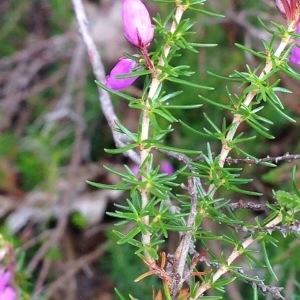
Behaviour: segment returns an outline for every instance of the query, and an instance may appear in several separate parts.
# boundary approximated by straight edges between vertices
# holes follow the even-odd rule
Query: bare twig
[[[0,60],[0,67],[1,71],[8,70],[12,68],[12,66],[23,61],[27,61],[33,57],[36,57],[41,51],[45,51],[47,49],[53,49],[60,50],[65,48],[68,43],[74,40],[74,32],[69,32],[60,36],[56,36],[49,38],[49,39],[34,43],[31,46],[19,51],[13,55],[8,57],[5,57]]]
[[[95,43],[89,31],[88,24],[88,20],[85,11],[84,7],[81,0],[72,0],[73,6],[78,24],[80,33],[81,33],[84,43],[86,47],[96,80],[104,84],[106,80],[105,75],[104,67],[102,63],[100,54],[97,50]],[[118,119],[115,112],[108,92],[99,87],[98,86],[99,100],[102,111],[112,131],[116,146],[121,147],[125,146],[129,141],[125,135],[115,131],[116,126],[116,122]],[[137,163],[141,162],[139,156],[132,150],[125,153],[133,162]]]
[[[253,282],[249,281],[252,285],[257,286],[257,287],[263,294],[264,296],[267,292],[268,293],[275,299],[285,300],[286,299],[283,295],[282,297],[281,291],[285,288],[281,287],[271,286],[264,284],[264,282]],[[246,282],[248,282],[247,280]]]
[[[81,152],[80,150],[82,145],[83,135],[84,130],[82,126],[78,125],[75,132],[75,140],[73,146],[71,161],[67,176],[68,182],[68,188],[65,193],[62,197],[61,215],[57,226],[55,230],[51,236],[42,246],[28,265],[27,270],[29,273],[33,272],[36,268],[38,264],[43,258],[48,250],[59,242],[64,233],[67,223],[71,202],[74,197],[75,190],[74,192],[73,186],[76,184],[77,177],[76,177],[81,160]],[[76,113],[82,116],[83,112],[85,98],[83,95],[79,95],[76,99]],[[85,74],[79,73],[82,76],[79,80],[79,87],[82,87],[84,83]],[[82,70],[82,67],[78,65],[78,70]],[[83,63],[83,60],[80,61]]]
[[[184,275],[185,267],[187,262],[187,258],[192,241],[192,230],[189,230],[183,234],[181,241],[175,252],[174,257],[174,275],[172,279],[171,290],[171,295],[176,296],[180,290],[183,284],[186,279]],[[199,197],[198,195],[197,184],[193,178],[189,178],[188,183],[188,192],[191,197],[190,210],[186,226],[190,228],[194,228],[195,221],[197,214],[197,201]]]
[[[35,284],[33,295],[38,291],[42,289],[49,273],[51,266],[53,263],[53,261],[49,258],[45,258],[41,267],[41,271],[40,269],[39,272],[37,280]]]
[[[257,232],[264,232],[270,234],[271,234],[276,231],[281,233],[285,238],[289,233],[299,234],[300,232],[300,221],[295,221],[294,223],[288,224],[277,225],[262,227],[255,226],[248,228],[244,226],[240,225],[230,225],[237,231],[242,231],[248,233],[253,234]]]
[[[245,158],[245,159],[226,157],[226,162],[229,164],[235,164],[239,163],[254,164],[273,163],[277,164],[282,161],[289,161],[296,160],[300,159],[300,154],[291,154],[287,153],[281,156],[272,157],[268,156],[264,158],[256,159]]]
[[[245,202],[241,200],[237,201],[239,202],[233,202],[229,204],[228,205],[232,211],[240,209],[249,209],[255,211],[264,211],[268,209],[268,208],[265,204],[250,202],[252,201]]]
[[[31,248],[32,248],[38,244],[42,243],[47,239],[48,239],[52,232],[52,230],[44,230],[42,233],[37,236],[32,237],[32,238],[21,246],[18,250],[19,251],[22,253],[23,252],[25,252]]]
[[[46,292],[46,296],[44,298],[45,300],[50,299],[52,299],[52,297],[56,291],[66,283],[71,278],[82,269],[87,265],[102,256],[103,254],[106,250],[108,246],[108,243],[103,243],[93,251],[87,255],[82,257],[76,263],[75,261],[71,268],[69,268],[66,273],[65,273],[60,277],[55,280],[49,287]],[[32,300],[39,299],[40,295],[40,293],[34,296]]]

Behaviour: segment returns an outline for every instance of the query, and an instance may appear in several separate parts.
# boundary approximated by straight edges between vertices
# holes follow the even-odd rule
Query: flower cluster
[[[296,30],[294,31],[298,34],[300,34],[300,0],[276,0],[276,5],[280,13],[286,18],[289,25],[292,24]],[[300,64],[300,42],[298,39],[297,44],[292,49],[289,61],[296,64]]]
[[[149,62],[148,52],[147,50],[154,36],[154,31],[153,27],[151,23],[151,19],[147,9],[143,3],[139,0],[122,0],[122,16],[124,31],[124,35],[127,40],[134,46],[140,49],[145,59]],[[118,91],[126,88],[132,84],[138,77],[117,78],[117,76],[122,75],[130,74],[134,68],[138,66],[137,62],[128,58],[122,57],[113,69],[106,79],[106,86],[110,88]],[[152,65],[148,63],[148,68]]]

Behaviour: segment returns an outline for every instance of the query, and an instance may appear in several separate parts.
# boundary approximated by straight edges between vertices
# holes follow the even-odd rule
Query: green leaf
[[[220,108],[221,109],[226,109],[231,110],[230,106],[229,105],[225,105],[221,103],[217,100],[212,100],[205,97],[201,95],[198,95],[198,97],[207,102],[208,103],[209,103],[215,106]]]
[[[133,144],[132,144],[122,147],[114,149],[110,149],[104,148],[104,150],[108,153],[114,154],[118,154],[123,153],[127,151],[137,147],[139,145],[135,143]]]
[[[132,140],[132,141],[137,142],[137,134],[135,134],[130,131],[124,126],[121,124],[119,120],[115,120],[116,126],[117,124],[117,129],[119,129],[119,131],[123,133]]]
[[[100,189],[117,190],[131,190],[132,188],[132,187],[124,185],[123,183],[115,185],[104,184],[92,182],[90,181],[86,181],[86,183],[92,186]]]
[[[273,139],[276,138],[272,135],[267,133],[268,129],[257,122],[253,120],[247,119],[246,118],[246,122],[254,129],[263,136],[269,139]]]
[[[295,193],[299,198],[300,200],[300,191],[297,185],[297,179],[296,166],[294,166],[293,169],[292,174],[293,188]]]
[[[257,52],[253,50],[252,49],[245,46],[241,44],[235,43],[235,46],[243,50],[252,54],[253,55],[258,57],[262,59],[265,59],[266,55],[263,53]]]
[[[117,79],[129,78],[143,76],[141,75],[146,75],[151,74],[152,71],[148,70],[144,70],[140,71],[134,71],[128,74],[120,75],[113,76]]]
[[[198,104],[190,105],[186,104],[188,105],[165,105],[166,108],[171,109],[197,109],[203,106],[202,104]]]
[[[120,300],[128,300],[126,298],[121,295],[121,293],[116,289],[118,288],[113,289],[115,290],[115,292]]]
[[[235,281],[236,277],[231,277],[227,278],[221,279],[215,282],[211,283],[211,287],[214,288],[215,288],[223,292],[225,290],[222,288],[228,285],[234,281]]]
[[[214,88],[206,86],[203,86],[192,82],[177,78],[173,77],[168,77],[165,79],[179,84],[183,84],[184,85],[193,87],[201,89],[210,90],[214,90]]]
[[[275,197],[279,204],[288,208],[288,209],[299,210],[300,208],[300,198],[298,195],[289,193],[289,192],[284,191],[280,190],[275,192]]]
[[[138,234],[141,232],[141,231],[139,227],[136,227],[134,228],[117,242],[119,244],[123,244],[127,243],[131,240]]]
[[[195,155],[199,155],[203,153],[201,151],[193,150],[178,148],[173,147],[164,145],[163,144],[155,143],[154,147],[159,150],[163,150],[173,152],[185,154]]]
[[[176,91],[172,93],[170,93],[161,97],[160,99],[160,103],[167,101],[168,101],[173,98],[181,94],[182,94],[183,91],[182,90],[180,91]]]
[[[161,108],[155,109],[152,110],[152,112],[162,117],[168,121],[172,123],[172,122],[176,122],[177,120],[172,114],[162,107]]]
[[[278,281],[278,278],[273,269],[271,264],[269,260],[268,251],[267,253],[266,245],[264,240],[260,240],[262,248],[262,251],[264,258],[267,268],[272,276]]]
[[[136,101],[136,98],[130,96],[124,93],[116,91],[107,87],[103,84],[97,81],[95,81],[96,84],[106,91],[116,95],[126,100],[131,101]]]

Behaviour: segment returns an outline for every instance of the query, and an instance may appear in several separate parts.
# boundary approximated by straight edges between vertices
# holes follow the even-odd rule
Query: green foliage
[[[276,286],[293,286],[293,290],[277,293],[296,299],[300,291],[298,250],[300,194],[297,185],[297,172],[293,169],[293,183],[290,179],[291,163],[278,165],[276,160],[266,160],[263,166],[256,163],[258,157],[277,154],[276,149],[284,143],[287,151],[299,152],[300,144],[285,141],[286,127],[297,129],[293,124],[298,121],[297,110],[286,99],[294,90],[287,83],[300,77],[288,61],[294,38],[299,38],[285,25],[258,19],[252,16],[253,11],[267,11],[264,2],[249,1],[234,4],[235,11],[242,8],[249,14],[251,23],[238,27],[238,32],[231,31],[239,21],[222,22],[224,16],[212,9],[208,0],[154,0],[160,12],[153,18],[156,36],[149,55],[155,70],[148,69],[144,57],[139,58],[142,68],[119,78],[139,76],[145,81],[141,92],[133,93],[110,90],[102,83],[96,82],[97,86],[110,93],[117,105],[124,100],[130,109],[139,114],[139,125],[128,124],[125,115],[115,122],[115,131],[122,134],[126,142],[123,147],[114,148],[106,121],[99,118],[97,95],[93,76],[88,77],[84,92],[87,102],[82,122],[89,125],[84,130],[91,143],[91,150],[84,159],[114,161],[116,156],[132,151],[139,154],[141,161],[137,172],[133,171],[130,159],[122,159],[123,169],[107,164],[103,169],[120,179],[116,184],[86,181],[95,188],[124,191],[124,201],[115,203],[115,210],[107,213],[117,224],[109,234],[110,246],[106,269],[110,267],[119,299],[228,299],[229,285],[239,289],[242,298],[264,299],[266,293],[274,297],[276,293],[269,289],[275,282]],[[6,133],[0,136],[0,187],[8,187],[18,176],[23,192],[41,188],[52,191],[58,184],[61,168],[70,162],[75,125],[64,121],[50,124],[43,117],[26,128],[22,134]],[[28,27],[19,25],[28,22],[27,14],[30,7],[18,1],[14,1],[3,17],[4,22],[0,35],[1,45],[0,56],[10,56],[27,42]],[[71,2],[62,4],[59,0],[50,0],[47,7],[50,36],[68,31],[73,19]],[[23,100],[31,109],[31,120],[46,112],[49,106],[40,98],[57,99],[60,88],[51,87],[35,98]],[[60,246],[52,246],[46,254],[48,260],[55,262],[63,260]],[[171,161],[176,170],[173,174],[163,173],[157,162],[163,157]],[[81,215],[75,212],[71,217],[72,224],[83,230],[89,222]],[[264,39],[247,42],[239,35],[248,28],[252,39],[253,32],[264,33]],[[55,63],[49,67],[50,73],[57,69],[60,63]],[[14,170],[11,177],[6,176],[6,166]],[[24,287],[24,296],[31,291],[31,287]],[[128,58],[138,59],[131,54],[124,53]],[[21,275],[17,282],[27,281]],[[168,258],[163,265],[163,252]],[[133,282],[138,277],[144,278],[137,283]],[[25,269],[26,257],[20,268]],[[14,36],[15,42],[9,41],[9,36]],[[206,295],[207,290],[213,291],[211,296]],[[48,67],[35,77],[42,76]],[[35,249],[25,254],[32,256]],[[228,162],[229,155],[234,157]],[[188,291],[186,281],[190,284]]]
[[[140,274],[142,270],[146,270],[146,266],[142,265],[141,266],[141,262],[137,256],[133,255],[135,248],[129,244],[125,244],[120,246],[116,244],[117,240],[117,236],[112,233],[109,236],[109,238],[111,245],[109,249],[111,257],[109,261],[111,265],[110,268],[112,272],[112,277],[117,287],[116,293],[122,300],[121,295],[123,295],[124,299],[128,299],[129,294],[133,295],[137,298],[142,300],[145,295],[151,295],[153,287],[158,287],[159,283],[155,276],[149,277],[149,280],[145,281],[140,281],[138,290],[134,281]]]
[[[237,43],[238,48],[258,58],[261,62],[258,67],[253,68],[248,65],[242,71],[236,70],[229,76],[213,76],[216,78],[239,84],[240,88],[239,94],[230,92],[230,88],[226,88],[225,97],[220,102],[212,86],[192,81],[195,75],[188,65],[181,63],[181,53],[199,51],[199,47],[210,47],[216,44],[203,44],[191,42],[193,22],[188,18],[178,19],[178,10],[191,11],[195,13],[203,12],[198,6],[206,1],[179,1],[176,8],[163,18],[159,15],[155,18],[157,45],[150,54],[157,72],[146,78],[142,97],[138,99],[119,92],[111,91],[99,83],[102,88],[128,101],[130,107],[141,111],[140,123],[135,132],[130,131],[118,121],[116,130],[128,137],[131,143],[122,148],[107,150],[111,154],[124,153],[129,150],[137,150],[141,155],[141,162],[137,175],[126,166],[126,173],[107,168],[111,172],[121,177],[121,183],[114,185],[91,183],[95,187],[130,191],[125,205],[116,204],[116,212],[109,212],[110,216],[120,219],[117,225],[131,224],[129,231],[113,230],[119,238],[117,243],[123,245],[129,244],[137,248],[136,253],[151,266],[148,274],[142,275],[143,279],[150,274],[155,274],[165,282],[166,278],[171,281],[165,291],[165,298],[198,299],[203,292],[210,289],[224,293],[227,286],[239,279],[253,284],[253,298],[258,300],[258,289],[264,290],[265,283],[259,278],[245,274],[243,268],[234,264],[235,259],[241,256],[254,268],[267,270],[270,277],[279,280],[268,251],[270,246],[278,246],[280,240],[270,235],[275,230],[283,231],[296,220],[293,214],[299,209],[299,197],[288,192],[278,191],[273,193],[278,205],[270,205],[271,212],[267,217],[249,222],[244,221],[244,215],[240,216],[232,210],[232,197],[243,195],[254,197],[263,196],[259,191],[248,189],[253,179],[241,177],[244,168],[226,165],[226,160],[230,151],[255,160],[255,156],[245,145],[260,139],[276,139],[271,130],[278,118],[282,118],[289,122],[294,122],[293,118],[284,111],[285,107],[279,96],[290,91],[283,86],[275,76],[279,70],[295,78],[294,72],[286,62],[290,49],[288,45],[289,31],[285,27],[275,24],[270,41],[261,41],[265,51],[258,51]],[[159,253],[171,232],[181,231],[182,243],[186,243],[185,247],[191,247],[196,240],[209,252],[210,260],[209,265],[215,267],[207,274],[203,274],[199,283],[193,280],[188,293],[190,298],[182,295],[181,285],[173,279],[172,274],[184,275],[177,265],[168,266],[172,271],[165,272],[162,266],[158,268]],[[166,140],[177,127],[178,121],[187,130],[203,139],[220,142],[222,147],[218,155],[213,152],[213,144],[207,143],[206,150],[202,147],[196,159],[186,156],[193,153],[180,147],[169,146]],[[177,97],[188,94],[191,89],[203,92],[198,97],[205,105],[200,127],[197,122],[195,130],[190,119],[182,120],[183,116],[176,117],[168,101],[175,102]],[[153,168],[153,149],[162,151],[185,165],[172,175],[167,176],[159,173],[159,168]],[[221,249],[233,249],[230,257],[210,249],[212,243],[218,243]],[[224,227],[221,232],[207,230],[204,225],[207,221],[220,224]],[[233,120],[216,118],[214,111],[228,113],[233,116]],[[186,193],[175,193],[178,189],[178,178],[187,184]],[[261,252],[261,257],[249,247],[254,241],[258,241]],[[180,107],[193,108],[199,116],[201,103],[185,107],[182,103]],[[238,132],[241,123],[247,124],[251,132]],[[178,212],[174,213],[170,199],[178,205]],[[186,256],[182,259],[186,265],[191,259],[186,251]],[[171,30],[165,30],[170,21],[174,22]],[[176,87],[176,91],[169,91],[170,82]],[[228,278],[220,278],[226,272],[232,273]],[[272,109],[271,115],[265,113],[266,107]],[[152,89],[156,79],[158,82],[156,88]],[[212,299],[220,299],[224,296],[217,296]],[[265,164],[274,168],[273,163]],[[176,251],[183,246],[180,243]],[[167,3],[172,1],[155,1]],[[211,16],[215,14],[204,12]],[[285,225],[279,225],[282,220]]]

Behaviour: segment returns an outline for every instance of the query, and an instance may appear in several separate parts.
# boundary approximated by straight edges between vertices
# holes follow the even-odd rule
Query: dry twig
[[[89,31],[88,24],[88,20],[85,11],[84,7],[81,0],[72,0],[73,6],[77,20],[79,28],[81,34],[89,56],[90,62],[92,66],[95,77],[98,82],[105,83],[105,74],[104,67],[102,63],[100,54],[97,50],[96,46],[91,35]],[[128,142],[127,137],[120,133],[115,131],[117,118],[116,114],[112,105],[110,97],[107,91],[103,90],[102,88],[98,87],[99,99],[100,104],[104,115],[112,131],[116,146],[121,147],[125,146]],[[136,152],[130,150],[125,153],[133,162],[138,163],[140,162],[140,159]]]

